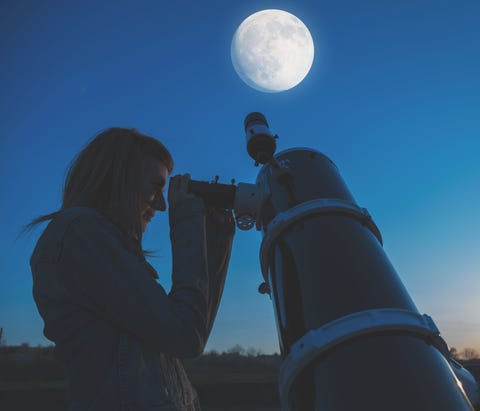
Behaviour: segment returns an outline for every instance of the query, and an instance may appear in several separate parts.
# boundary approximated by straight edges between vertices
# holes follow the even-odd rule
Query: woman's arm
[[[208,279],[208,283],[206,292],[207,298],[206,327],[206,337],[208,338],[214,322],[222,294],[231,253],[233,238],[235,230],[235,223],[231,211],[212,209],[208,209],[206,214],[205,225],[205,234],[206,238],[205,251],[207,257]],[[168,197],[169,204],[170,224],[172,231],[179,223],[182,224],[182,218],[178,218],[177,213],[177,203],[182,199],[195,197],[188,190],[190,174],[176,176],[171,178],[170,183]],[[173,270],[173,277],[177,271],[178,263],[189,264],[189,262],[176,253],[176,249],[181,251],[182,247],[175,243],[172,238]]]
[[[200,200],[189,198],[178,203],[175,212],[175,225],[171,233],[174,256],[174,272],[171,292],[167,295],[163,287],[152,278],[142,260],[136,255],[126,251],[114,230],[101,216],[93,213],[83,213],[72,222],[66,230],[62,240],[62,253],[58,265],[67,287],[71,287],[82,296],[82,303],[94,310],[96,314],[126,331],[130,332],[156,350],[170,354],[176,357],[195,357],[202,352],[207,339],[208,295],[208,276],[207,272],[204,207]]]

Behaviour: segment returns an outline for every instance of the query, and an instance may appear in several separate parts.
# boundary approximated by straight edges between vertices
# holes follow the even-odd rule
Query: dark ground
[[[185,361],[185,366],[194,386],[199,394],[203,411],[269,411],[280,410],[277,388],[278,373],[281,360],[279,356],[242,356],[238,354],[223,354],[221,355],[205,355],[195,360]],[[34,348],[24,347],[0,347],[0,411],[18,411],[35,410],[62,411],[66,410],[64,375],[62,366],[53,358],[52,347]],[[462,362],[479,381],[480,379],[480,359]]]
[[[203,411],[272,411],[280,409],[277,390],[277,379],[280,362],[279,356],[242,356],[238,354],[223,354],[221,355],[205,355],[195,360],[189,360],[184,363],[191,380],[199,395]],[[64,372],[62,367],[53,357],[52,347],[33,348],[25,347],[0,347],[0,411],[18,411],[35,410],[62,411],[66,410]]]

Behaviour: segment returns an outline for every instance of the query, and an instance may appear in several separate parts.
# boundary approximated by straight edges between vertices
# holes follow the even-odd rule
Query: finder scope
[[[270,133],[268,122],[263,114],[258,112],[252,112],[246,116],[244,122],[247,144],[247,152],[255,161],[255,165],[269,163],[272,159],[276,149],[276,139],[279,137]]]

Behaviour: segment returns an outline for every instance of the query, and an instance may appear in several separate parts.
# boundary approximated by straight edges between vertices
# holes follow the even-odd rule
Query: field
[[[221,355],[205,355],[195,360],[189,360],[184,363],[191,380],[199,395],[203,411],[278,411],[277,377],[280,361],[279,356],[242,356],[238,354],[225,354]],[[7,347],[1,347],[0,356],[0,410],[5,411],[43,410],[54,411],[62,411],[66,410],[65,391],[66,384],[63,376],[63,370],[60,364],[54,360],[51,348],[33,348],[25,347],[8,350]]]
[[[191,380],[199,395],[203,411],[279,411],[279,402],[277,388],[277,379],[281,360],[278,355],[267,356],[263,355],[247,356],[229,353],[205,355],[195,360],[189,360],[184,363]],[[24,411],[31,410],[66,411],[65,393],[65,383],[62,366],[54,360],[51,348],[9,347],[0,347],[0,411]],[[463,363],[479,380],[480,376],[480,360]]]

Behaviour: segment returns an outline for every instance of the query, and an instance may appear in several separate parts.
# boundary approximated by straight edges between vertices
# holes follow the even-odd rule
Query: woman
[[[55,354],[65,365],[68,387],[68,410],[168,410],[187,411],[200,409],[196,393],[188,379],[179,358],[196,357],[202,353],[212,327],[222,292],[231,251],[234,227],[230,211],[206,210],[202,200],[187,192],[189,175],[171,177],[168,195],[170,231],[173,263],[172,288],[168,294],[156,281],[157,273],[146,261],[142,245],[142,235],[157,210],[162,211],[167,209],[163,192],[174,163],[168,151],[160,142],[133,129],[110,128],[96,136],[79,154],[71,165],[65,183],[61,210],[34,220],[29,228],[42,221],[51,220],[38,241],[30,261],[33,277],[33,296],[45,324],[44,335],[56,344]]]

